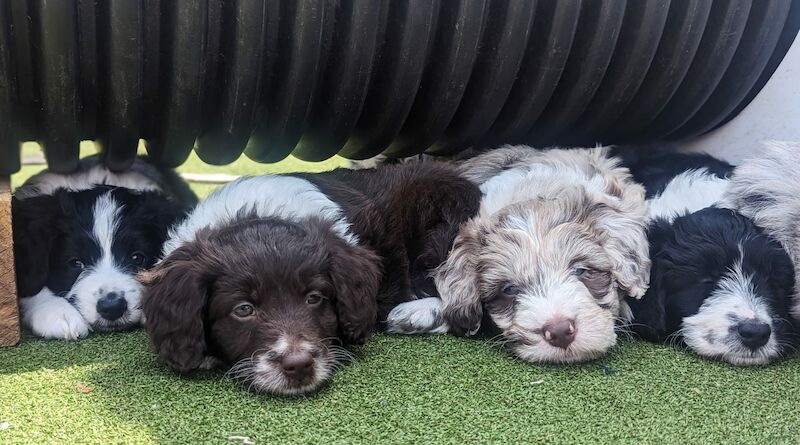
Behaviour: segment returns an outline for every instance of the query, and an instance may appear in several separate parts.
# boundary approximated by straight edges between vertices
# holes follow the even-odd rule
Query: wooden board
[[[14,345],[20,340],[19,316],[16,289],[16,283],[14,263],[11,210],[11,194],[9,178],[4,176],[0,181],[0,346],[9,346]]]

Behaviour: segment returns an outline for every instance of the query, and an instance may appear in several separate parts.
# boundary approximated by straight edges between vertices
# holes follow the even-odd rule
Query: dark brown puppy
[[[166,364],[183,373],[218,361],[231,368],[233,374],[259,391],[282,394],[311,392],[329,379],[335,364],[349,354],[335,343],[362,344],[393,306],[430,290],[428,273],[445,259],[460,224],[478,212],[480,190],[447,165],[421,163],[388,166],[375,170],[341,170],[315,175],[263,176],[243,179],[227,185],[201,203],[185,222],[175,228],[165,246],[165,259],[142,279],[147,284],[144,311],[153,346]]]

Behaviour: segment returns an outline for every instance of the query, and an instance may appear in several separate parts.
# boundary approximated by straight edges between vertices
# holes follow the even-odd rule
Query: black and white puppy
[[[632,330],[645,339],[656,342],[681,341],[698,355],[742,366],[765,364],[786,353],[795,338],[795,329],[789,318],[789,296],[794,283],[794,275],[789,257],[779,244],[766,235],[749,219],[730,209],[716,207],[724,193],[733,167],[708,155],[675,154],[656,156],[642,165],[634,166],[633,173],[646,187],[649,200],[649,238],[652,264],[650,286],[642,300],[628,299],[634,315]]]
[[[323,174],[267,175],[240,179],[219,189],[198,206],[184,222],[173,229],[164,249],[164,259],[142,277],[147,287],[144,305],[148,331],[156,353],[170,367],[182,373],[220,363],[251,389],[288,396],[313,391],[329,380],[338,361],[350,355],[338,345],[362,344],[395,305],[434,287],[428,275],[446,256],[461,224],[478,211],[480,190],[449,166],[432,162],[385,166],[375,170],[337,170]]]
[[[137,158],[131,170],[121,173],[110,172],[95,156],[81,160],[78,171],[65,175],[44,171],[32,177],[16,190],[12,203],[14,244],[20,308],[23,324],[39,337],[70,340],[86,336],[91,331],[114,331],[127,329],[141,322],[141,286],[136,279],[137,272],[153,265],[158,257],[169,226],[184,216],[196,202],[196,198],[189,188],[174,172],[153,167],[145,158]]]

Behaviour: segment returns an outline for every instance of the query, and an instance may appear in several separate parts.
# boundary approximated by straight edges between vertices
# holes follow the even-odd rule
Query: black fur
[[[668,342],[674,336],[702,355],[718,358],[736,364],[762,364],[787,352],[786,348],[794,344],[797,336],[789,315],[789,302],[795,279],[790,258],[781,245],[767,236],[751,220],[732,210],[713,207],[716,203],[708,202],[709,207],[671,220],[658,216],[649,225],[650,254],[652,262],[650,287],[642,300],[627,299],[634,315],[632,330],[643,338],[655,342]],[[730,164],[703,154],[658,153],[654,156],[627,160],[635,178],[645,186],[648,199],[661,194],[676,175],[703,168],[720,178],[728,178],[734,169]],[[752,310],[733,307],[727,309],[720,303],[711,305],[713,295],[734,295],[750,294],[749,290],[730,291],[724,283],[743,282],[730,272],[738,268],[749,281],[753,296],[731,297],[731,301],[744,301],[751,298],[768,314],[744,319],[736,314],[753,314]],[[747,342],[747,320],[760,326],[767,333],[759,339],[777,344],[776,350],[761,342]],[[699,314],[704,323],[693,317],[687,325],[687,319]]]
[[[84,177],[85,172],[98,168],[100,161],[96,156],[82,159],[75,174],[57,175],[46,171],[31,178],[16,191],[12,201],[12,218],[17,282],[24,322],[35,334],[55,338],[76,338],[91,330],[123,330],[140,322],[140,286],[134,278],[139,271],[153,266],[158,258],[169,227],[183,217],[196,204],[197,198],[174,172],[157,168],[147,162],[146,158],[137,158],[132,169],[144,177],[133,175],[126,178],[124,184],[134,186],[136,190],[115,186],[120,177],[106,171]],[[94,227],[99,221],[96,211],[103,212],[102,225],[110,228],[95,235]],[[48,317],[65,320],[65,326],[51,323]],[[59,298],[64,298],[73,306],[74,310],[60,303]],[[73,330],[82,318],[86,326]],[[105,244],[110,254],[103,254]],[[41,293],[38,299],[27,299]]]
[[[125,223],[120,224],[112,248],[117,263],[130,273],[135,274],[137,269],[151,267],[158,257],[169,226],[184,215],[189,209],[176,205],[157,192],[134,192],[128,189],[105,186],[99,186],[90,190],[73,192],[58,189],[53,195],[44,195],[22,200],[12,199],[16,269],[19,295],[23,297],[34,295],[45,286],[57,294],[69,291],[81,271],[64,266],[70,258],[81,258],[84,263],[91,266],[100,256],[100,249],[90,235],[94,223],[92,209],[99,196],[108,192],[122,207],[119,219]],[[144,263],[140,265],[131,264],[130,252],[141,251],[145,256]]]
[[[769,308],[776,320],[776,335],[793,338],[794,327],[788,322],[789,299],[794,283],[793,267],[790,259],[779,243],[769,238],[747,218],[729,209],[708,208],[677,218],[672,225],[661,220],[651,225],[649,234],[652,264],[650,288],[641,300],[627,299],[634,314],[633,330],[647,340],[661,342],[680,329],[683,319],[698,313],[702,304],[717,287],[718,281],[740,257],[739,245],[743,250],[742,269],[746,276],[751,276],[758,296]]]
[[[622,157],[624,166],[628,167],[635,181],[643,185],[646,190],[646,198],[651,198],[663,192],[667,184],[676,176],[684,172],[703,168],[720,178],[727,178],[732,174],[734,167],[730,164],[706,154],[669,152],[665,153],[658,152],[649,156],[643,154],[638,156],[627,155]]]

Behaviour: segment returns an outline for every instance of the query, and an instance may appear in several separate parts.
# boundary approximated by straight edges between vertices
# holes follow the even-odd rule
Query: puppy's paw
[[[416,334],[431,334],[446,333],[449,331],[449,327],[442,316],[442,302],[439,298],[433,297],[428,297],[404,303],[397,306],[389,313],[387,320],[387,332],[392,333],[409,335]]]
[[[350,323],[344,323],[340,326],[341,336],[345,343],[357,346],[364,345],[372,333],[373,329],[373,326],[368,326]]]
[[[87,336],[90,331],[90,327],[76,308],[63,298],[51,296],[39,296],[20,299],[23,323],[30,328],[35,335],[45,338],[68,340],[75,340]]]

